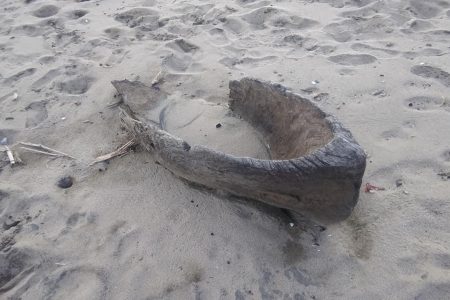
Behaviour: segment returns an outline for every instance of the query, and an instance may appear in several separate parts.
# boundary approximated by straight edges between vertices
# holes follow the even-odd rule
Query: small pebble
[[[395,181],[397,187],[399,187],[403,185],[403,181],[401,179],[397,179],[396,182]]]
[[[221,128],[222,126],[222,124],[221,123],[217,123],[216,126],[216,128]]]
[[[63,189],[65,189],[70,188],[73,184],[73,178],[70,176],[65,176],[61,178],[60,178],[57,183],[57,186]]]

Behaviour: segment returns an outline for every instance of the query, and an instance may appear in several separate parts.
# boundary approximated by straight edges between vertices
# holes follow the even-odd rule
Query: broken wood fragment
[[[177,176],[192,182],[215,189],[224,190],[235,195],[261,201],[274,206],[291,210],[325,223],[343,220],[349,216],[357,202],[366,163],[366,155],[349,131],[332,116],[327,114],[310,101],[290,92],[280,85],[245,78],[239,81],[231,81],[229,106],[233,113],[238,114],[260,132],[269,146],[271,159],[259,159],[247,157],[237,157],[199,145],[192,145],[162,129],[159,122],[149,122],[145,117],[145,111],[157,107],[160,100],[164,99],[166,93],[147,86],[140,82],[132,82],[125,80],[112,82],[124,101],[120,111],[121,122],[145,150],[153,154],[154,158]]]

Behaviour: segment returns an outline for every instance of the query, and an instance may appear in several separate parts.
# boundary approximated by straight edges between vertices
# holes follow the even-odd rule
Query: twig
[[[16,162],[14,158],[14,156],[12,152],[9,147],[5,145],[6,152],[9,160],[12,166],[13,165],[16,163]]]
[[[121,104],[123,103],[123,99],[120,100],[109,104],[106,106],[111,109],[117,107]]]
[[[161,69],[154,78],[151,83],[152,86],[154,86],[160,83],[163,79],[163,73],[162,69]]]
[[[120,147],[116,150],[110,153],[97,157],[90,165],[91,166],[97,163],[108,160],[117,156],[120,156],[127,153],[130,147],[131,147],[137,144],[135,140],[133,139],[132,139]]]
[[[23,145],[28,147],[21,147],[22,149],[42,154],[53,156],[67,157],[75,160],[76,158],[60,151],[56,150],[40,144],[36,144],[24,142],[19,142],[19,144]]]
[[[52,156],[59,157],[63,157],[63,155],[55,153],[52,153],[44,151],[37,150],[32,148],[24,147],[20,147],[21,149],[36,153]]]
[[[373,185],[369,183],[366,183],[365,188],[365,192],[368,193],[373,193],[375,191],[382,191],[386,189],[384,187],[380,187]]]

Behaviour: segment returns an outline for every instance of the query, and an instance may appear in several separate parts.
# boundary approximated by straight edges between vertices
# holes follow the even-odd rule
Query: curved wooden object
[[[347,130],[333,117],[325,113],[310,101],[288,91],[284,87],[247,78],[237,81],[230,81],[230,109],[246,120],[262,134],[270,148],[271,160],[266,160],[244,157],[237,157],[209,149],[203,146],[191,145],[179,138],[163,130],[157,123],[147,122],[139,117],[139,110],[156,106],[158,101],[164,97],[164,93],[154,88],[148,87],[139,82],[119,81],[111,82],[123,97],[121,120],[143,147],[154,155],[155,159],[178,176],[193,182],[213,188],[227,191],[233,194],[261,201],[281,208],[285,208],[326,223],[342,220],[349,216],[357,202],[360,187],[366,164],[366,157],[364,151]]]

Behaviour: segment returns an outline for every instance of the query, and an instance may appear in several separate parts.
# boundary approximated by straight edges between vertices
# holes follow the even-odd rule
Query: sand
[[[76,160],[50,157],[20,150],[23,165],[10,167],[5,151],[0,153],[0,299],[448,299],[450,292],[450,175],[450,106],[450,2],[446,0],[377,1],[373,0],[245,1],[171,1],[151,0],[127,1],[107,0],[25,1],[1,0],[0,4],[0,141],[11,146],[20,141],[39,143],[72,155]],[[233,133],[232,124],[223,110],[228,100],[228,81],[248,76],[283,84],[338,117],[370,155],[364,181],[386,189],[372,193],[361,192],[358,205],[349,219],[323,228],[308,221],[294,222],[278,209],[187,185],[152,160],[151,154],[138,150],[105,163],[88,166],[98,156],[114,150],[129,140],[120,126],[117,108],[107,107],[118,100],[110,81],[128,79],[150,84],[160,69],[165,73],[163,87],[177,103],[168,119],[182,136],[202,127],[219,140],[218,149],[231,144],[236,153],[263,155],[265,150],[250,129]],[[219,106],[185,128],[195,109],[183,109],[188,102]],[[55,183],[63,176],[73,176],[73,186],[61,190]]]

